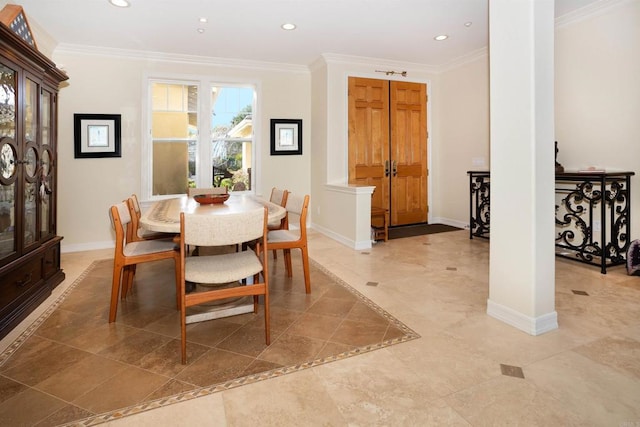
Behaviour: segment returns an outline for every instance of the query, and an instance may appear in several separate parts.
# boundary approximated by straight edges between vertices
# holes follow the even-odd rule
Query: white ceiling
[[[116,8],[104,0],[16,0],[24,9],[30,21],[35,21],[62,45],[77,45],[271,62],[287,64],[309,65],[323,53],[375,58],[434,66],[441,66],[488,45],[488,0],[157,0],[132,0],[129,8]],[[607,0],[556,0],[556,17],[594,2]],[[279,26],[286,22],[296,23],[298,29],[284,32]],[[432,38],[440,34],[449,34],[449,40],[437,42]],[[208,23],[199,23],[201,17],[208,17]],[[468,28],[465,22],[473,22]],[[206,31],[198,33],[198,27]]]

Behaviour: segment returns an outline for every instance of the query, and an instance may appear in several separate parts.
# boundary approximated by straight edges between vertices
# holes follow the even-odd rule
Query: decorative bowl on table
[[[194,200],[200,204],[219,204],[223,203],[231,196],[227,193],[228,194],[211,194],[195,195]]]

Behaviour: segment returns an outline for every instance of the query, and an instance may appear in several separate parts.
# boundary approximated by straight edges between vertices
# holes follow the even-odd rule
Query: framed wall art
[[[121,116],[108,114],[74,114],[74,144],[75,158],[90,158],[121,157]]]
[[[271,119],[271,155],[302,155],[302,119]]]

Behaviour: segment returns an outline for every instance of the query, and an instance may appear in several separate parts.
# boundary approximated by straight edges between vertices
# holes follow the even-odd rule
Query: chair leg
[[[176,257],[175,264],[175,272],[176,294],[176,304],[177,310],[181,310],[181,288],[180,284],[181,280],[180,265],[180,259]]]
[[[120,299],[124,300],[127,296],[132,287],[134,273],[132,269],[135,266],[129,265],[123,267],[122,284]]]
[[[283,249],[284,256],[285,260],[285,265],[287,273],[287,277],[292,277],[292,269],[291,254],[291,250],[289,249]]]
[[[268,286],[267,288],[264,295],[264,305],[265,327],[265,337],[266,345],[270,345],[270,318],[269,297],[269,293]]]
[[[301,248],[302,254],[302,258],[304,275],[305,285],[305,289],[307,294],[311,293],[310,284],[310,271],[309,266],[308,249],[305,245]]]
[[[186,344],[187,346],[186,333],[186,312],[187,308],[186,299],[186,285],[187,283],[180,265],[180,259],[176,259],[176,267],[177,289],[179,305],[178,310],[180,311],[181,319],[181,352],[182,364],[187,364],[187,351]]]
[[[256,314],[258,313],[259,301],[259,296],[257,295],[253,295],[254,310],[254,314]],[[254,284],[259,283],[259,274],[255,274],[253,277],[253,282]]]
[[[186,308],[182,304],[181,311],[181,349],[182,365],[186,364],[187,357],[186,346]]]
[[[109,317],[109,324],[115,321],[117,312],[118,298],[123,277],[122,276],[123,265],[114,265],[113,275],[112,280],[112,284],[111,299]]]
[[[276,260],[277,260],[277,251],[275,250],[272,251],[273,255],[273,259]]]

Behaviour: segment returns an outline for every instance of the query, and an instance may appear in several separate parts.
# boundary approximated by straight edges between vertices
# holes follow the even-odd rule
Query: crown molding
[[[572,24],[574,24],[603,14],[608,12],[613,8],[638,0],[599,0],[588,5],[570,12],[555,19],[555,28],[560,29]]]
[[[233,68],[260,69],[270,71],[301,73],[309,74],[309,67],[299,65],[237,59],[178,54],[169,54],[157,52],[110,48],[71,44],[59,44],[54,52],[57,54],[66,54],[96,56],[109,57],[115,58],[179,63],[184,64],[206,65]]]
[[[402,68],[408,71],[432,73],[437,73],[438,68],[431,65],[399,61],[377,58],[356,56],[328,53],[324,53],[320,55],[326,64],[344,64],[367,65],[367,66],[374,65],[386,68]],[[317,66],[317,61],[311,65]]]
[[[309,64],[309,70],[313,73],[324,68],[326,68],[327,64],[327,63],[325,59],[322,55],[315,60]]]
[[[474,62],[481,58],[489,57],[489,50],[487,46],[485,46],[474,51],[454,59],[453,60],[439,66],[438,69],[438,73],[449,71],[460,67],[469,63]]]

